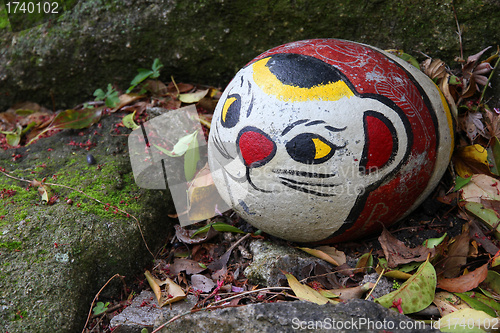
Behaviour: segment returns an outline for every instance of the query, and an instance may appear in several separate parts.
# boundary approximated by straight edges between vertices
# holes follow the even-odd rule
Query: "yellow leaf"
[[[152,276],[150,272],[146,270],[145,274],[146,278],[154,293],[158,301],[159,306],[161,307],[167,304],[170,304],[186,298],[186,295],[180,286],[177,285],[174,281],[169,278],[163,281],[159,280]],[[165,286],[164,289],[160,287]]]
[[[487,158],[488,154],[486,148],[478,144],[463,147],[457,150],[454,156],[454,161],[455,169],[458,175],[463,178],[467,178],[478,172],[481,168],[485,170],[489,170],[489,164]]]
[[[304,300],[321,305],[329,302],[334,304],[339,303],[335,301],[330,300],[324,296],[319,292],[308,286],[300,283],[292,274],[288,273],[284,273],[288,281],[290,287],[298,298]]]
[[[179,94],[177,99],[184,103],[195,103],[199,101],[204,97],[206,96],[209,91],[209,89],[205,89],[207,90],[203,90],[197,91],[193,93],[189,93]]]
[[[320,246],[319,248],[313,249],[305,247],[297,247],[301,250],[316,257],[324,260],[336,266],[342,265],[346,262],[346,258],[344,253],[342,251],[338,251],[336,248],[328,246]]]
[[[445,332],[474,332],[479,330],[477,329],[491,329],[495,327],[494,322],[498,323],[498,319],[491,316],[482,311],[471,309],[462,309],[446,315],[432,326]]]

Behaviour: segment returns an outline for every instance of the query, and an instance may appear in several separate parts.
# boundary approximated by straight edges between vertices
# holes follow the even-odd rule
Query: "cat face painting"
[[[452,120],[444,98],[432,81],[417,69],[396,57],[366,45],[336,39],[315,39],[286,44],[263,53],[238,72],[223,93],[215,111],[208,143],[209,164],[217,190],[226,203],[251,224],[267,233],[288,240],[300,242],[341,242],[365,236],[404,217],[421,203],[436,185],[449,163],[453,142]]]

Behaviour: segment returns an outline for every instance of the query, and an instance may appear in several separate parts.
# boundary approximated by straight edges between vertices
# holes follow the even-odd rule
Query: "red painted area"
[[[240,151],[245,163],[245,165],[250,167],[265,161],[275,150],[275,144],[264,135],[261,133],[253,131],[247,131],[240,135],[239,141],[239,145]]]
[[[350,81],[354,86],[358,94],[370,94],[383,95],[391,100],[402,109],[410,123],[411,130],[414,138],[407,164],[411,163],[414,157],[425,155],[427,163],[420,168],[412,170],[412,177],[406,177],[401,171],[393,176],[381,186],[370,193],[363,208],[354,224],[341,235],[324,241],[333,242],[345,241],[364,236],[378,229],[383,225],[387,226],[393,223],[403,216],[426,188],[427,182],[433,173],[437,155],[436,144],[437,129],[432,119],[431,111],[427,108],[417,87],[405,71],[396,63],[371,47],[347,41],[331,39],[313,39],[283,45],[272,49],[255,58],[252,62],[279,53],[296,53],[315,57],[339,69]],[[387,156],[388,149],[382,149],[386,152],[371,163],[376,164],[383,160],[383,156]],[[372,152],[376,152],[375,144],[373,144]],[[384,209],[380,209],[380,203],[384,204]]]
[[[394,141],[390,130],[383,121],[376,117],[372,116],[367,116],[365,119],[365,125],[367,128],[367,159],[365,167],[367,171],[379,169],[383,167],[388,162],[392,155],[394,146]]]

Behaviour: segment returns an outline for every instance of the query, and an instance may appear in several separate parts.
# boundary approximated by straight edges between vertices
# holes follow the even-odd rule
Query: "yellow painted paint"
[[[318,100],[327,101],[335,101],[345,97],[349,98],[355,95],[346,84],[345,82],[341,81],[334,82],[323,85],[319,85],[308,88],[304,88],[293,86],[283,84],[269,69],[266,65],[270,58],[270,57],[259,60],[253,64],[253,78],[256,83],[266,94],[275,96],[279,99],[286,102],[301,102]]]
[[[314,143],[316,151],[315,154],[315,159],[320,159],[328,155],[331,151],[331,147],[323,142],[323,141],[317,138],[313,138],[312,140]]]
[[[450,160],[453,153],[454,141],[454,133],[453,122],[451,112],[449,108],[448,103],[446,99],[441,91],[437,85],[436,86],[436,87],[439,92],[441,100],[442,103],[446,114],[448,126],[450,131],[452,148],[450,152]]]
[[[232,104],[233,103],[238,99],[234,97],[229,97],[225,102],[223,106],[222,115],[222,119],[224,123],[226,120],[227,113],[229,108]]]

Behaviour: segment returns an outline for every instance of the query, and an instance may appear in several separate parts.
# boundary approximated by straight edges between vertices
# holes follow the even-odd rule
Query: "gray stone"
[[[97,88],[104,88],[111,82],[126,90],[138,67],[149,68],[157,56],[165,65],[162,78],[169,80],[171,74],[178,80],[216,85],[226,85],[238,69],[261,52],[278,45],[296,40],[326,37],[340,38],[369,44],[383,49],[398,48],[421,58],[419,51],[451,63],[460,53],[452,4],[448,1],[439,1],[431,4],[423,0],[383,0],[379,1],[323,0],[294,1],[284,0],[249,2],[245,0],[224,1],[220,0],[192,1],[170,0],[138,1],[124,0],[92,0],[79,2],[59,18],[25,31],[13,33],[4,28],[0,33],[0,110],[28,97],[32,101],[51,106],[53,100],[58,107],[70,107],[87,99],[93,99],[92,94]],[[455,2],[458,20],[462,28],[464,55],[471,55],[490,45],[495,46],[500,39],[500,30],[494,27],[500,8],[500,2],[492,0],[475,0]]]
[[[219,309],[208,311],[201,311],[183,316],[159,331],[163,333],[172,332],[203,332],[224,333],[243,332],[247,333],[260,332],[272,333],[277,332],[399,332],[440,332],[420,322],[416,322],[392,310],[387,309],[375,303],[362,300],[352,300],[346,303],[319,305],[304,301],[252,304],[244,306]],[[166,322],[169,318],[159,318],[156,324],[156,328]]]
[[[53,205],[44,205],[35,187],[27,191],[28,183],[12,179],[0,173],[0,190],[7,189],[17,191],[13,196],[3,195],[0,202],[0,332],[77,332],[82,330],[93,298],[110,277],[116,274],[125,276],[125,282],[130,283],[154,258],[148,252],[135,220],[122,214],[114,212],[114,205],[137,217],[147,243],[153,253],[164,241],[173,223],[166,215],[174,212],[168,191],[151,191],[139,189],[134,182],[127,150],[127,138],[122,131],[120,136],[111,129],[122,120],[116,114],[101,119],[102,128],[96,125],[84,130],[66,130],[26,147],[0,152],[0,167],[4,168],[13,176],[29,180],[47,178],[46,182],[65,185],[82,192],[63,187],[51,186],[52,192],[60,197]],[[119,295],[124,285],[116,277],[104,290],[101,297]],[[85,158],[89,152],[96,158],[96,164],[88,165]],[[92,200],[86,195],[99,199],[101,204]],[[13,160],[13,154],[21,154],[20,158]],[[74,204],[68,204],[66,199],[71,199]],[[92,144],[86,145],[88,139]]]
[[[257,240],[251,242],[250,247],[253,257],[252,263],[245,269],[244,274],[253,284],[257,284],[265,286],[279,286],[287,284],[283,271],[291,273],[300,280],[309,277],[313,266],[318,265],[332,268],[331,265],[320,259],[311,256],[304,252],[287,245],[282,245],[282,242],[274,242]],[[312,267],[308,271],[306,267]]]
[[[147,328],[151,332],[156,321],[161,320],[158,318],[170,318],[188,311],[196,304],[196,297],[193,295],[188,295],[186,299],[164,307],[160,308],[153,292],[144,290],[133,300],[131,304],[111,320],[111,327],[115,328],[114,333],[140,333],[143,328]]]
[[[362,278],[364,279],[358,285],[363,285],[366,283],[372,283],[377,284],[371,293],[371,299],[375,299],[394,291],[393,287],[393,283],[389,281],[388,277],[382,276],[379,280],[379,274],[375,273],[367,274]]]

